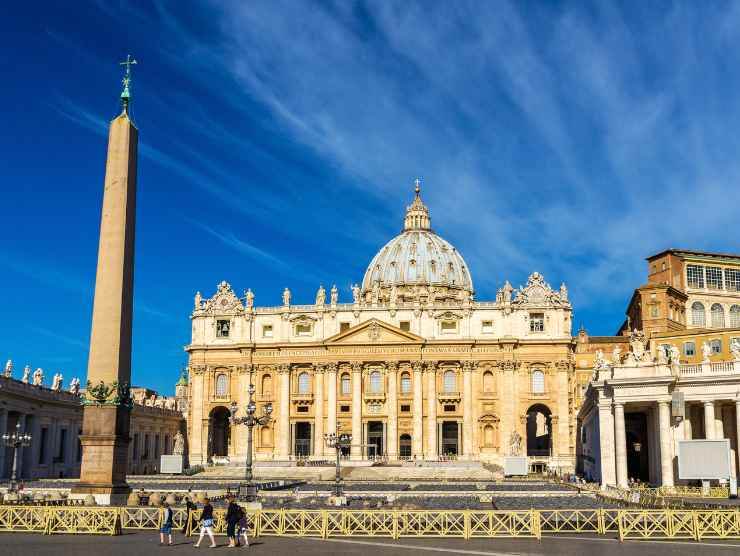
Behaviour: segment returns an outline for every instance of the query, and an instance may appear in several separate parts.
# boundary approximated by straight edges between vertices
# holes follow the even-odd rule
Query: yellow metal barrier
[[[688,510],[619,510],[619,535],[620,541],[630,538],[646,539],[651,538],[696,538],[695,512]]]
[[[469,511],[470,520],[468,538],[475,537],[541,537],[539,522],[539,512],[532,510],[526,511]]]
[[[56,507],[48,509],[49,516],[46,534],[70,533],[115,535],[121,533],[120,520],[120,509],[112,507],[103,508],[89,507]]]
[[[123,507],[120,509],[121,519],[121,526],[125,529],[138,529],[142,530],[155,529],[159,529],[161,522],[161,513],[159,508],[139,507]]]
[[[565,533],[596,533],[603,534],[604,529],[603,510],[596,509],[590,510],[539,510],[540,524],[540,531],[542,534]]]
[[[47,507],[35,506],[0,506],[0,531],[29,532],[45,532],[47,528],[48,514]]]
[[[397,522],[396,531],[396,537],[443,536],[468,538],[469,520],[467,512],[463,511],[431,511],[421,510],[419,511],[405,511],[395,512],[393,516]],[[386,528],[392,528],[394,524],[386,524]]]
[[[678,497],[695,498],[729,498],[729,488],[718,486],[710,487],[707,493],[700,487],[679,486],[665,486],[652,488],[640,486],[633,489],[643,494],[649,494],[657,497],[674,498]]]
[[[716,510],[708,511],[698,510],[694,511],[696,532],[696,539],[700,540],[704,538],[740,538],[740,510]]]

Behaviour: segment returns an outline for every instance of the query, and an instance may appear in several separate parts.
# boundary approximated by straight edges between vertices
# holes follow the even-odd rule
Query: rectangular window
[[[544,313],[530,313],[530,332],[544,332]]]
[[[82,444],[80,438],[79,438],[82,434],[82,429],[78,429],[77,450],[77,457],[76,461],[81,463],[82,455]]]
[[[303,336],[303,337],[312,335],[312,325],[308,324],[297,324],[295,328],[296,336]]]
[[[692,342],[684,342],[683,347],[683,352],[684,356],[694,356],[695,354],[695,342],[691,341]]]
[[[404,331],[410,331],[410,322],[408,321],[400,321],[399,326],[400,329]]]
[[[43,427],[40,432],[41,432],[40,444],[39,449],[39,458],[38,463],[43,465],[46,455],[47,445],[48,431],[48,427]]]
[[[344,332],[348,330],[350,327],[350,323],[348,322],[341,322],[340,325],[340,332]]]
[[[445,404],[444,407],[444,411],[447,412],[455,412],[456,410],[456,405],[454,404]]]
[[[723,289],[723,269],[719,267],[708,266],[705,268],[706,272],[706,283],[708,288],[713,289]]]
[[[688,287],[693,288],[704,288],[704,276],[703,267],[699,265],[695,265],[689,264],[686,271],[687,273],[687,281]]]
[[[230,333],[230,320],[217,320],[216,331],[216,336],[220,338],[228,338]]]
[[[401,405],[400,408],[401,412],[407,413],[411,411],[410,405]]]
[[[262,330],[262,337],[265,338],[272,338],[273,336],[273,326],[271,325],[263,325]]]
[[[154,456],[155,460],[159,459],[160,453],[160,437],[157,433],[154,438]]]
[[[296,409],[297,412],[302,413],[307,413],[309,408],[307,407],[309,406],[298,406]]]
[[[60,431],[59,443],[57,449],[56,457],[55,458],[57,462],[64,462],[66,448],[67,430],[62,428]]]
[[[482,334],[488,334],[493,333],[493,322],[489,320],[485,321],[482,321],[481,330]]]
[[[722,351],[722,341],[719,339],[715,339],[710,341],[711,350],[713,354],[720,354]]]
[[[457,321],[441,321],[440,326],[440,330],[442,334],[453,334],[457,332]]]
[[[139,434],[135,433],[133,437],[133,460],[136,461],[139,459]]]
[[[351,409],[349,405],[344,405],[340,406],[340,411],[345,413],[350,411],[350,409]]]
[[[730,269],[724,269],[725,277],[725,288],[730,291],[740,291],[740,270]]]
[[[149,451],[149,434],[145,434],[144,436],[143,459],[145,460],[149,459],[150,456]]]

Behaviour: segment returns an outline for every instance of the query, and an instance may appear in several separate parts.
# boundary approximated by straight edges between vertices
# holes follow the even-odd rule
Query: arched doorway
[[[530,407],[527,413],[526,424],[527,446],[527,456],[532,457],[548,457],[551,455],[552,441],[552,434],[551,411],[544,404],[537,404]]]
[[[209,456],[228,456],[230,444],[230,412],[226,407],[220,406],[215,408],[211,411],[209,416],[211,433],[210,437]]]

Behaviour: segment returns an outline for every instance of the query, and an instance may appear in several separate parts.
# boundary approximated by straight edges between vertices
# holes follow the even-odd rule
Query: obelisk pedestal
[[[84,394],[83,430],[80,439],[82,446],[81,482],[72,491],[73,497],[82,497],[91,493],[99,504],[125,504],[130,490],[126,481],[131,403],[130,393],[134,244],[138,132],[128,115],[128,72],[124,81],[123,112],[111,122],[108,145],[90,345],[87,388]]]

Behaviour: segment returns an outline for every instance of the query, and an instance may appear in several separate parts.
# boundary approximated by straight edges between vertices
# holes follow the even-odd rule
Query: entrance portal
[[[295,445],[294,454],[299,457],[306,457],[310,456],[311,450],[311,424],[307,422],[295,422]]]
[[[228,456],[230,443],[230,411],[226,408],[222,406],[213,409],[210,414],[210,429],[211,433],[210,452],[209,456]]]
[[[650,481],[649,472],[649,456],[647,436],[647,417],[645,413],[625,413],[625,420],[627,451],[628,477],[639,480],[646,483]]]
[[[441,455],[447,457],[455,457],[459,455],[458,434],[459,424],[455,421],[446,421],[442,423],[442,447]]]
[[[399,457],[402,459],[411,459],[412,455],[412,440],[410,434],[401,434],[399,441]]]
[[[370,458],[383,456],[383,423],[378,421],[371,421],[367,423],[367,457]]]
[[[534,457],[547,457],[551,455],[551,435],[552,427],[550,410],[545,406],[541,404],[531,406],[527,413],[526,429],[527,439],[527,456]]]

